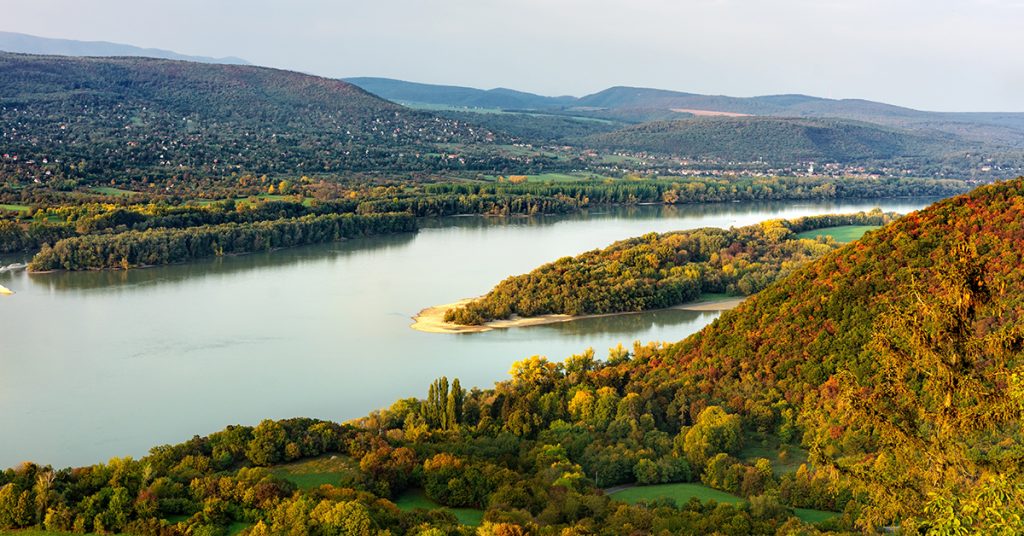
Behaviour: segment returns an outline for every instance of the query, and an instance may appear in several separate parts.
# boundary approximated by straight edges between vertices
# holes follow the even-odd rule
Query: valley
[[[601,4],[615,27],[580,6],[437,6],[321,5],[302,10],[221,3],[153,8],[57,1],[6,5],[0,28],[0,536],[584,536],[917,534],[931,536],[1024,534],[1024,112],[955,111],[1017,106],[1004,87],[1016,64],[993,29],[1013,16],[984,23],[986,37],[925,46],[928,22],[944,8],[924,5],[896,33],[848,39],[835,22],[861,9],[851,4],[787,8],[715,2],[699,6]],[[577,94],[550,96],[519,90],[411,82],[389,76],[470,81],[503,80],[535,88],[565,84]],[[71,37],[146,35],[153,47],[21,33],[40,20]],[[923,109],[858,98],[827,98],[794,93],[805,87],[849,97],[854,89]],[[746,17],[756,24],[712,24],[721,9]],[[956,15],[958,25],[998,6],[989,3]],[[664,83],[704,89],[704,94],[638,86]],[[924,46],[912,66],[901,50]],[[683,43],[711,27],[714,39]],[[670,32],[653,32],[663,18],[674,22]],[[522,32],[494,34],[495,21]],[[856,43],[838,56],[816,54]]]

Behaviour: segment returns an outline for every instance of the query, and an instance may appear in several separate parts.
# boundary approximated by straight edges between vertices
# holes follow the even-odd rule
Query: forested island
[[[697,334],[677,343],[614,348],[603,361],[590,350],[557,363],[536,355],[512,365],[509,378],[490,389],[468,389],[443,377],[430,384],[425,399],[409,398],[347,424],[298,418],[236,427],[174,445],[155,447],[143,459],[116,458],[107,463],[69,470],[27,463],[0,473],[0,529],[42,528],[54,532],[172,535],[383,534],[801,534],[874,532],[1014,534],[1024,532],[1024,457],[1020,451],[1024,410],[1024,338],[1019,317],[1024,309],[1024,178],[981,188],[904,217],[794,269]],[[724,502],[674,501],[645,494],[652,483],[719,496]],[[629,499],[614,486],[634,484]],[[434,504],[435,509],[415,509],[410,504]]]
[[[807,262],[838,248],[842,244],[830,239],[819,240],[800,238],[797,234],[818,229],[851,225],[877,227],[890,223],[897,215],[874,211],[869,213],[815,216],[791,220],[773,220],[745,227],[729,229],[709,228],[660,234],[654,233],[618,242],[604,249],[587,252],[575,257],[566,257],[542,266],[531,272],[504,280],[485,296],[444,312],[444,322],[472,326],[514,317],[526,319],[544,315],[565,315],[573,317],[633,312],[671,307],[698,300],[705,294],[726,294],[732,296],[749,296]]]

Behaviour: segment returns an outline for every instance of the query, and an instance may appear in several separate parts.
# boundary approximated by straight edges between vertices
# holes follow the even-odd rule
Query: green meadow
[[[851,242],[860,238],[867,232],[879,228],[879,226],[863,225],[847,225],[818,229],[799,233],[795,236],[802,239],[814,239],[820,236],[831,236],[836,242],[843,243]]]
[[[632,504],[642,501],[661,499],[672,499],[678,504],[684,504],[695,498],[703,502],[711,500],[721,503],[739,504],[745,502],[743,498],[696,483],[674,483],[632,487],[613,493],[612,497],[618,500]]]
[[[394,501],[397,506],[402,510],[409,511],[417,509],[432,510],[436,510],[440,509],[450,511],[458,520],[461,523],[468,526],[477,526],[482,523],[484,511],[470,508],[451,508],[442,506],[428,498],[422,490],[416,489],[408,490],[397,497]]]
[[[342,485],[353,480],[358,473],[358,463],[346,456],[326,456],[293,463],[275,466],[270,469],[271,473],[294,484],[302,490],[314,489],[325,484]]]

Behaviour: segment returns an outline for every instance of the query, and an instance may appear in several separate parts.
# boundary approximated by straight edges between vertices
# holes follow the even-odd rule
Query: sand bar
[[[410,327],[419,331],[431,333],[473,333],[484,332],[496,329],[502,329],[559,323],[589,318],[607,317],[639,313],[635,312],[614,313],[595,315],[577,315],[555,314],[521,318],[515,317],[508,319],[491,321],[480,325],[471,326],[445,322],[444,317],[447,310],[458,307],[477,300],[481,298],[468,298],[455,302],[431,307],[424,309],[413,318],[414,322]],[[739,297],[720,300],[701,300],[678,305],[667,309],[672,309],[696,311],[723,311],[732,309],[739,305],[745,298]]]

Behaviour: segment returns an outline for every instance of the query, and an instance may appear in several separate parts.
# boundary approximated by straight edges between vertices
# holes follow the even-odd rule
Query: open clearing
[[[17,204],[0,204],[0,211],[12,211],[26,213],[30,210],[29,206]]]
[[[293,483],[302,490],[314,489],[324,484],[343,485],[356,477],[358,464],[349,457],[332,455],[271,467],[270,472],[274,475]]]
[[[618,500],[632,504],[640,501],[670,498],[680,505],[687,503],[690,499],[695,498],[703,502],[711,500],[721,503],[739,504],[745,502],[743,498],[696,483],[675,483],[644,486],[637,486],[613,493],[612,497]]]
[[[758,458],[765,458],[771,462],[774,474],[778,475],[795,473],[801,464],[807,463],[808,457],[808,451],[792,446],[785,446],[785,454],[776,441],[766,445],[754,445],[746,446],[739,454],[740,459],[751,463]]]
[[[719,503],[739,504],[746,501],[743,498],[696,483],[676,483],[633,487],[611,493],[612,497],[618,500],[632,504],[640,501],[662,499],[668,498],[674,500],[676,504],[681,505],[687,503],[694,497],[703,502],[714,500]],[[827,520],[840,514],[839,513],[811,509],[795,508],[794,515],[805,522],[816,523]]]
[[[671,111],[681,113],[688,113],[700,117],[749,117],[750,114],[731,112],[708,110],[681,108],[672,108]]]
[[[137,192],[121,189],[113,187],[93,187],[89,189],[95,193],[106,195],[115,196],[126,196],[135,195]]]
[[[814,239],[819,236],[831,236],[836,242],[843,243],[851,242],[860,238],[867,232],[879,228],[879,226],[863,225],[847,225],[845,226],[840,226],[823,228],[799,233],[796,236],[801,239]]]
[[[796,517],[807,523],[817,523],[831,519],[840,515],[839,513],[833,512],[801,508],[795,508],[794,511]]]
[[[484,512],[482,510],[470,508],[452,508],[441,506],[427,497],[422,490],[416,489],[412,489],[403,493],[393,501],[402,510],[409,511],[417,509],[432,510],[446,510],[452,512],[462,525],[473,526],[479,526],[482,522]]]

